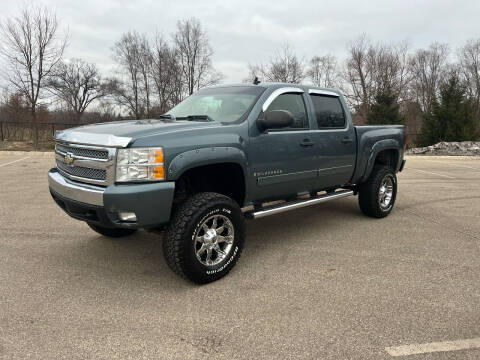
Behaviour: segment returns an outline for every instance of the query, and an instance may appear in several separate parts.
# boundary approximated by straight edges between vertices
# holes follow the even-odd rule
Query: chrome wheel
[[[229,254],[232,248],[234,237],[234,228],[232,223],[226,216],[220,215],[214,215],[207,218],[200,226],[195,234],[194,249],[198,261],[206,266],[215,266],[224,260]]]
[[[388,210],[391,205],[392,200],[393,196],[394,181],[391,175],[387,175],[382,179],[381,184],[379,190],[378,197],[378,201],[381,209],[385,211],[386,210]]]

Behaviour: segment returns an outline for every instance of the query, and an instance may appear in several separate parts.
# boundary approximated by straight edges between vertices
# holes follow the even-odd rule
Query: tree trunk
[[[34,134],[34,147],[36,151],[38,149],[39,139],[38,126],[37,122],[37,118],[36,109],[32,107],[31,112],[32,120],[33,124]]]
[[[75,119],[74,119],[76,123],[80,123],[81,121],[81,117],[82,119],[83,112],[79,111],[76,111],[74,115]]]

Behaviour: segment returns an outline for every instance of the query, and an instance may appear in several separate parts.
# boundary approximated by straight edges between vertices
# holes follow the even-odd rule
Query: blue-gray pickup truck
[[[360,209],[368,216],[378,218],[386,217],[393,208],[397,191],[396,173],[403,169],[406,138],[403,126],[354,126],[343,96],[336,90],[291,84],[270,83],[212,87],[203,89],[188,97],[168,112],[155,119],[112,122],[78,127],[56,133],[56,165],[48,174],[50,192],[57,204],[69,215],[88,224],[90,228],[104,236],[119,237],[131,235],[139,228],[164,230],[163,248],[166,261],[174,272],[195,283],[206,283],[219,279],[230,271],[240,257],[245,240],[245,219],[253,219],[335,199],[358,194]]]

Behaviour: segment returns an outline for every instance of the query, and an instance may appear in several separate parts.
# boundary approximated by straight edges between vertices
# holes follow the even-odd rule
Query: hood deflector
[[[62,131],[57,131],[55,137],[55,141],[61,141],[71,143],[90,145],[98,146],[123,148],[128,146],[128,145],[133,139],[129,137],[121,137],[109,134],[103,134],[89,133],[72,130],[64,130]]]

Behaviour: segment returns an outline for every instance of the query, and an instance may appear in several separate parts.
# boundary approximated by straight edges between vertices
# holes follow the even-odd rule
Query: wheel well
[[[395,171],[397,167],[398,157],[398,151],[394,149],[386,149],[388,150],[383,150],[378,153],[375,159],[375,164],[378,164],[385,165],[391,168]]]
[[[227,196],[235,200],[242,208],[245,198],[245,179],[242,167],[238,164],[234,163],[221,163],[217,164],[207,165],[192,168],[183,173],[176,182],[176,186],[174,198],[174,202],[183,202],[187,197],[200,192],[216,192]]]

